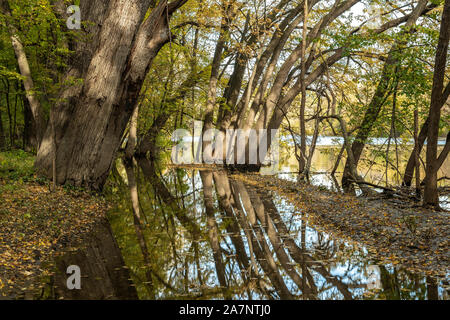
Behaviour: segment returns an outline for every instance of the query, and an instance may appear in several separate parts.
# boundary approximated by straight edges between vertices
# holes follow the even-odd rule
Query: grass
[[[16,190],[26,182],[34,181],[38,182],[39,179],[36,178],[34,172],[34,163],[35,157],[34,155],[21,150],[16,150],[12,151],[0,152],[0,193],[4,191],[11,191]]]
[[[103,198],[71,187],[59,187],[51,193],[49,186],[50,181],[42,179],[36,177],[34,169],[34,155],[19,150],[4,152],[0,152],[0,298],[17,298],[24,289],[34,291],[24,283],[31,283],[32,288],[41,274],[41,261],[50,261],[54,255],[63,250],[69,244],[79,243],[99,219],[103,219],[106,215],[107,205]]]

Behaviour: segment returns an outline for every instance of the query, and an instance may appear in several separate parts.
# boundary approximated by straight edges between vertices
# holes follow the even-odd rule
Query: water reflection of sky
[[[271,208],[267,208],[264,201],[271,201],[289,233],[280,235],[283,242],[287,238],[292,239],[299,248],[304,247],[308,256],[313,257],[314,263],[306,267],[318,292],[317,299],[344,299],[342,285],[349,292],[352,298],[359,299],[374,297],[385,298],[426,299],[427,289],[425,278],[420,275],[411,274],[399,268],[388,265],[378,265],[368,257],[368,252],[364,247],[356,246],[321,231],[307,222],[307,217],[302,217],[302,213],[282,197],[246,186],[246,190],[251,196],[253,206],[263,203],[266,214],[270,215]],[[220,240],[228,285],[234,287],[243,285],[242,270],[236,258],[236,249],[231,239],[234,234],[226,231],[227,219],[219,203],[215,185],[212,191],[216,221],[221,235]],[[248,232],[262,231],[262,237],[278,267],[278,271],[288,290],[295,296],[302,298],[302,290],[280,263],[268,233],[259,224],[246,229],[240,225],[239,236],[243,241],[245,252],[251,265],[255,265],[255,272],[263,277],[268,291],[273,290],[271,282],[257,258],[251,261],[252,253],[249,246]],[[188,208],[188,213],[206,233],[208,229],[205,217],[205,209],[201,179],[198,172],[182,171],[182,180],[177,183],[173,183],[171,191],[175,193],[176,185],[184,185],[183,207]],[[200,272],[206,277],[205,285],[211,288],[219,286],[214,256],[207,236],[198,240],[202,252]],[[192,242],[187,232],[183,231],[177,234],[177,250],[180,257],[192,259]],[[166,278],[176,282],[177,277],[183,276],[186,266],[170,260],[164,267]],[[267,299],[268,297],[260,291],[255,289],[250,292],[233,293],[233,299]],[[198,274],[196,265],[191,261],[187,266],[189,280],[195,283]],[[293,260],[289,262],[300,275],[303,275],[302,266]],[[165,181],[173,181],[173,171],[168,171],[164,177]],[[301,241],[302,223],[306,223],[305,232],[305,244]],[[385,284],[393,281],[396,283],[397,294]],[[441,282],[438,290],[441,297],[446,297],[446,293]],[[245,194],[238,194],[240,205],[244,208]],[[158,298],[171,298],[166,291],[160,294]],[[200,288],[193,286],[190,294],[201,292]],[[238,215],[237,209],[233,206],[233,214]],[[222,298],[219,294],[211,298]],[[277,294],[273,292],[272,298],[276,298]],[[250,214],[243,209],[246,217]],[[288,256],[290,250],[284,249]]]
[[[373,138],[368,138],[366,144],[369,145],[387,145],[388,141],[391,141],[392,145],[396,143],[400,145],[405,144],[410,145],[414,145],[414,139],[392,138],[391,139],[382,137],[371,137]],[[318,136],[316,143],[317,146],[341,146],[345,143],[343,137],[325,136]],[[289,134],[280,137],[281,141],[286,143],[291,146],[293,146],[294,138],[298,145],[301,141],[301,135],[294,135],[293,139],[293,136]],[[438,139],[438,146],[445,146],[445,139],[440,138],[442,139]],[[308,146],[312,143],[313,136],[307,136],[306,140]],[[426,140],[424,144],[426,146]]]

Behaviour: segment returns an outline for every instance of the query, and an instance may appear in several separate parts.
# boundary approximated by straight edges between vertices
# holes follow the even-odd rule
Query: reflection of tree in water
[[[112,218],[113,228],[118,230],[117,236],[141,298],[185,298],[292,299],[359,299],[365,297],[369,263],[361,250],[355,248],[308,227],[306,218],[292,210],[286,214],[281,214],[279,208],[284,208],[286,204],[281,199],[229,177],[222,171],[202,171],[198,174],[180,169],[161,175],[149,160],[138,159],[139,167],[136,183],[138,187],[138,203],[128,204],[133,191],[122,180],[120,174],[116,173],[116,185],[126,188],[129,192],[118,192],[124,195],[122,204]],[[382,290],[374,290],[371,297],[402,298],[434,298],[436,291],[430,278],[427,297],[427,285],[423,278],[392,268],[380,267]],[[124,211],[128,212],[127,218],[122,217]],[[141,215],[136,219],[136,211]]]
[[[109,223],[106,221],[97,225],[94,233],[90,235],[88,243],[85,247],[74,252],[70,252],[61,257],[57,258],[55,262],[56,272],[50,278],[48,284],[44,287],[40,296],[35,297],[39,299],[78,299],[89,300],[93,299],[97,300],[102,299],[138,299],[137,293],[130,279],[130,275],[126,267],[121,253],[110,227]],[[69,290],[66,283],[68,275],[66,273],[67,268],[71,265],[76,265],[80,267],[81,273],[81,290]]]

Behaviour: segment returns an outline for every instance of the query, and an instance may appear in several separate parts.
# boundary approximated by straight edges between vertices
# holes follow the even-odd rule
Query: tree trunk
[[[405,171],[402,185],[409,187],[411,186],[415,168],[416,166],[416,162],[415,158],[416,156],[416,152],[419,156],[423,146],[427,135],[429,123],[429,118],[427,118],[425,122],[424,122],[420,131],[417,138],[417,145],[415,142],[415,146],[409,158]]]
[[[28,151],[37,150],[37,142],[36,127],[31,110],[28,99],[24,96],[22,96],[23,108],[24,123],[23,140],[23,146],[24,150]]]
[[[203,141],[202,139],[203,157],[205,162],[210,163],[213,161],[213,156],[211,146],[211,141],[215,137],[208,131],[213,128],[214,113],[216,104],[217,92],[217,88],[219,77],[220,66],[222,59],[222,55],[224,50],[229,29],[229,23],[235,12],[233,4],[230,3],[225,5],[224,11],[221,24],[220,34],[215,49],[211,69],[211,73],[208,88],[208,92],[205,116],[204,117],[204,123],[202,135]]]
[[[43,111],[41,105],[34,92],[35,89],[28,60],[22,43],[17,33],[16,27],[8,23],[8,29],[19,69],[21,75],[24,77],[23,84],[28,102],[32,113],[35,125],[37,146],[42,139],[45,128],[45,121]],[[11,17],[11,10],[7,0],[0,0],[1,11],[8,17]]]
[[[58,147],[57,154],[57,184],[69,183],[78,186],[84,186],[90,189],[102,189],[107,178],[113,161],[120,145],[123,134],[136,105],[144,79],[153,60],[163,45],[169,41],[170,35],[168,20],[174,11],[186,1],[178,0],[168,4],[166,0],[160,1],[148,18],[144,18],[153,1],[149,0],[112,1],[100,0],[90,1],[82,0],[80,4],[82,16],[91,22],[86,31],[95,38],[87,43],[76,44],[76,54],[66,78],[80,78],[84,80],[82,86],[71,86],[62,92],[60,97],[63,102],[55,108],[55,127]],[[39,174],[51,177],[51,130],[48,129],[38,152],[36,167]]]
[[[422,149],[427,136],[430,119],[427,117],[420,131],[418,138],[418,146],[415,146],[410,156],[406,167],[402,185],[410,187],[412,182],[415,165],[415,154],[417,149],[419,156]],[[442,98],[440,108],[442,109],[447,99],[450,94],[450,81],[447,85]]]
[[[357,166],[364,148],[366,142],[369,136],[375,122],[386,100],[389,96],[395,86],[395,74],[398,62],[397,52],[403,44],[401,40],[397,40],[392,47],[390,51],[384,66],[382,75],[375,93],[368,107],[363,120],[361,124],[361,128],[358,132],[352,145],[352,149],[356,166]],[[426,7],[428,1],[421,0],[408,20],[405,26],[408,33],[410,29],[415,23]],[[349,162],[347,159],[342,179],[342,183],[343,189],[348,191],[351,184],[350,182],[351,178],[350,173]]]
[[[439,130],[440,114],[440,107],[443,99],[444,79],[446,69],[447,53],[450,36],[450,0],[446,0],[444,5],[438,46],[436,54],[432,93],[431,94],[431,103],[429,115],[430,122],[428,130],[427,139],[426,168],[426,175],[423,206],[430,206],[439,207],[439,203],[437,187],[437,146]]]
[[[420,181],[420,167],[419,156],[419,152],[418,129],[418,110],[417,105],[414,112],[414,142],[415,140],[414,155],[415,171],[416,181],[415,185],[416,193],[416,198],[419,199],[421,198]]]
[[[438,171],[444,163],[450,151],[450,130],[447,134],[446,141],[446,143],[438,158],[437,157],[436,171]]]
[[[6,141],[4,131],[2,116],[1,109],[0,111],[0,150],[4,150],[6,147]]]
[[[299,172],[300,174],[304,173],[306,164],[306,124],[305,120],[306,98],[306,56],[307,34],[308,8],[308,1],[306,0],[304,2],[304,14],[302,39],[301,58],[301,84],[301,96],[300,115],[299,122],[301,139],[300,144]]]

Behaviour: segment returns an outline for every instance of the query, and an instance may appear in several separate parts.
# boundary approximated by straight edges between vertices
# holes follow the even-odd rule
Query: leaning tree
[[[54,167],[56,172],[56,180],[58,184],[68,183],[93,189],[101,189],[106,181],[112,164],[121,142],[123,135],[137,102],[144,79],[155,57],[164,44],[170,41],[171,37],[169,22],[173,13],[188,0],[161,1],[149,0],[81,0],[79,5],[83,22],[79,39],[67,45],[74,52],[64,77],[63,84],[69,84],[63,87],[58,97],[58,101],[52,108],[50,123],[40,144],[35,165],[39,174],[52,178]]]

